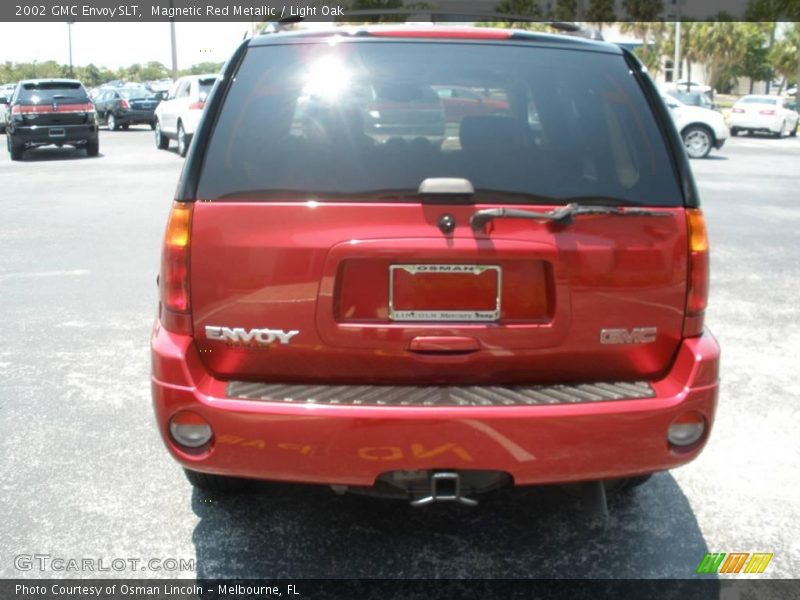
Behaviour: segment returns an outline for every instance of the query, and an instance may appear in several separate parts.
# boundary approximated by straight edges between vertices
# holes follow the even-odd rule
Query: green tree
[[[92,87],[98,86],[102,82],[101,71],[93,64],[91,63],[85,67],[82,74],[81,79],[85,85]]]
[[[664,7],[663,0],[622,0],[623,15],[621,16],[628,22],[634,22],[645,23],[657,21],[664,11]]]
[[[142,69],[140,75],[142,81],[150,81],[162,79],[169,76],[169,71],[163,63],[156,61],[149,61]]]
[[[721,20],[696,23],[695,27],[694,48],[696,49],[698,61],[704,63],[708,83],[716,88],[725,87],[722,76],[727,68],[739,63],[743,60],[746,48],[742,41],[747,34],[747,23]]]
[[[800,82],[800,45],[800,23],[795,23],[793,27],[789,27],[785,32],[783,39],[778,40],[769,51],[768,59],[771,65],[777,73],[787,80],[795,79],[795,83]]]
[[[423,1],[410,3],[403,0],[353,0],[345,7],[345,12],[352,11],[374,11],[376,16],[364,21],[354,20],[345,16],[336,18],[340,22],[352,23],[397,22],[403,22],[407,20],[407,16],[402,14],[397,15],[387,14],[381,15],[380,12],[386,10],[422,10],[435,8],[434,6]]]
[[[769,58],[770,52],[770,38],[773,28],[771,23],[744,23],[742,27],[742,33],[746,35],[743,41],[744,53],[743,58],[729,69],[730,77],[748,77],[750,81],[749,93],[753,94],[755,81],[771,81],[773,74]]]
[[[577,21],[578,1],[576,0],[557,0],[552,13],[552,19],[560,21]]]
[[[187,69],[180,71],[180,75],[197,75],[209,73],[218,73],[223,67],[224,63],[220,62],[203,62],[191,66]]]
[[[589,7],[585,15],[585,20],[590,23],[598,27],[602,31],[603,25],[608,22],[612,22],[616,20],[616,16],[614,8],[615,3],[614,0],[590,0]]]
[[[504,14],[518,15],[533,18],[544,18],[541,8],[536,0],[503,0],[495,6],[496,12]]]
[[[770,37],[770,54],[775,41],[777,22],[783,21],[794,22],[794,29],[800,28],[800,2],[797,0],[749,0],[747,9],[745,15],[748,20],[755,21],[767,22],[772,24],[772,31]],[[795,66],[794,73],[797,81],[800,81],[800,53],[795,58]],[[769,80],[766,88],[769,90]]]
[[[663,0],[623,0],[621,4],[623,11],[622,18],[626,20],[620,24],[622,33],[631,33],[642,41],[642,46],[637,49],[636,53],[649,70],[655,73],[660,70],[662,54],[664,54],[662,41],[666,30],[665,24],[659,20],[664,10]]]

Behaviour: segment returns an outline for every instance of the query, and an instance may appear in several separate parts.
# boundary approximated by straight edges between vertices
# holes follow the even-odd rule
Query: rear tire
[[[185,474],[187,479],[193,487],[203,491],[219,493],[229,493],[238,492],[246,490],[252,486],[252,481],[247,479],[215,475],[184,469]]]
[[[24,149],[23,145],[15,144],[11,135],[7,133],[7,145],[11,160],[14,161],[19,161],[23,159]]]
[[[188,147],[189,143],[184,129],[182,123],[179,122],[177,130],[178,152],[181,157],[185,157],[188,151]]]
[[[158,149],[165,150],[169,148],[169,140],[163,133],[161,129],[160,122],[156,120],[154,123],[153,128],[155,132],[155,136],[156,144]]]
[[[106,123],[108,131],[116,131],[119,127],[116,122],[116,120],[112,112],[106,115]]]
[[[797,121],[793,129],[790,133],[790,137],[797,137],[798,130],[798,126],[800,126],[800,120]]]
[[[126,124],[121,126],[122,129],[127,131],[129,129],[130,125]]]
[[[94,157],[98,156],[99,152],[99,140],[95,138],[95,139],[87,141],[86,148],[87,156]]]
[[[155,130],[156,127],[155,122],[156,121],[152,121],[149,123],[151,130]]]
[[[783,134],[787,127],[787,122],[784,120],[778,132],[773,132],[772,136],[775,138],[779,139],[783,137]]]
[[[730,129],[730,133],[732,137],[734,137],[738,136],[741,130],[737,127],[733,127]]]

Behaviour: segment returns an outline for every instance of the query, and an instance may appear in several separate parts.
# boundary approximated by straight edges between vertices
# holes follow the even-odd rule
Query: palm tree
[[[552,13],[553,19],[561,21],[576,21],[578,13],[578,5],[577,0],[556,0],[555,8]]]
[[[720,78],[725,68],[739,63],[744,57],[747,48],[743,41],[747,37],[746,24],[741,22],[725,21],[696,22],[694,42],[698,60],[704,63],[708,82],[714,87],[720,87]]]
[[[769,55],[770,62],[775,70],[786,79],[796,76],[796,83],[800,81],[800,65],[797,64],[800,59],[800,23],[795,23],[794,27],[789,28],[786,30],[784,38],[776,42],[771,49]]]
[[[590,4],[585,16],[585,21],[593,25],[596,25],[602,33],[603,24],[617,20],[614,8],[614,0],[590,0]]]
[[[770,40],[770,50],[775,42],[775,25],[780,21],[793,21],[795,29],[800,28],[800,3],[796,0],[749,0],[747,10],[745,16],[749,21],[760,21],[769,22],[773,24]],[[796,56],[796,71],[797,81],[800,82],[800,54]],[[766,89],[769,91],[769,81]]]

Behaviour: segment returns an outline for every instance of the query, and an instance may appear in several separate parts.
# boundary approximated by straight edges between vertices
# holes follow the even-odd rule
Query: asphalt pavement
[[[14,163],[0,150],[0,379],[0,577],[104,576],[167,577],[593,577],[691,577],[706,552],[774,552],[764,577],[800,577],[800,387],[797,382],[800,351],[800,140],[739,137],[705,160],[692,161],[704,202],[712,248],[712,287],[707,323],[723,347],[722,384],[718,417],[709,445],[698,460],[672,472],[660,474],[632,493],[612,500],[610,521],[604,529],[592,525],[568,487],[505,491],[486,498],[476,510],[444,505],[416,510],[401,502],[332,494],[327,487],[268,485],[245,495],[226,497],[194,492],[159,440],[150,403],[148,338],[156,309],[156,282],[162,232],[183,160],[173,151],[157,151],[149,128],[133,128],[129,131],[101,132],[100,157],[87,159],[82,152],[52,148],[29,151],[27,161]],[[31,568],[14,557],[37,554],[66,559],[136,559],[190,559],[196,568],[153,571],[131,566],[98,573]]]

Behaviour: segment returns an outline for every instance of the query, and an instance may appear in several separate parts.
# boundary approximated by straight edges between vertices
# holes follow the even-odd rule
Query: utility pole
[[[677,19],[675,25],[675,40],[674,47],[673,70],[673,81],[677,82],[680,78],[681,64],[681,8],[682,0],[676,0],[677,8]]]
[[[67,22],[68,28],[69,55],[69,77],[74,78],[73,68],[72,53],[72,43],[71,28],[74,23],[74,21],[70,22]]]
[[[174,17],[170,17],[169,21],[170,25],[171,45],[172,73],[173,80],[177,80],[178,76],[177,49]],[[174,6],[173,0],[169,0],[170,14],[172,14]]]

